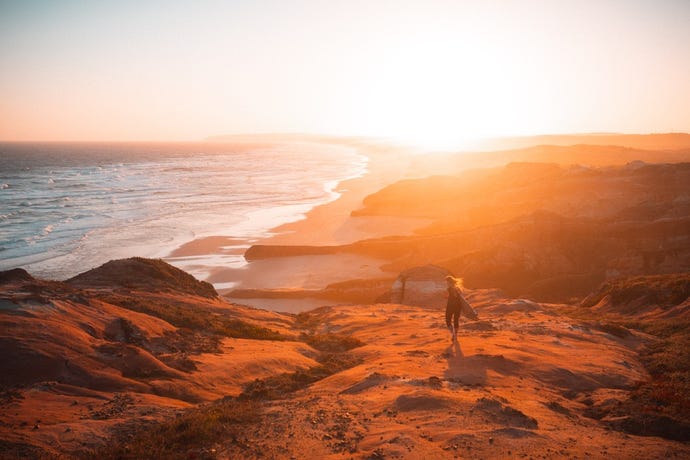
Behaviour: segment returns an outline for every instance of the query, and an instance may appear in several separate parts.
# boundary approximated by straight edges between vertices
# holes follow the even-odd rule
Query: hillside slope
[[[164,288],[87,287],[34,279],[22,271],[0,273],[1,339],[3,344],[0,443],[5,458],[38,458],[46,453],[105,458],[433,458],[474,457],[478,458],[533,457],[652,458],[690,455],[690,446],[677,440],[687,440],[688,424],[680,415],[654,412],[628,403],[651,378],[644,351],[660,342],[654,336],[604,320],[582,310],[582,319],[573,319],[572,307],[507,298],[497,290],[470,290],[468,299],[480,314],[480,321],[462,323],[458,343],[450,342],[441,311],[393,304],[324,307],[297,315],[284,315],[228,304],[220,298],[201,297]]]
[[[512,296],[528,297],[539,301],[560,302],[583,297],[605,280],[625,276],[684,272],[690,265],[690,199],[686,190],[690,179],[690,163],[670,164],[649,164],[635,162],[625,166],[594,168],[536,163],[517,163],[494,169],[469,171],[457,176],[434,176],[397,182],[367,197],[361,208],[353,212],[353,218],[392,218],[389,235],[395,235],[394,220],[401,217],[424,219],[431,222],[411,236],[392,236],[363,240],[342,246],[252,246],[244,256],[251,262],[279,258],[296,261],[307,255],[313,261],[343,254],[361,256],[364,264],[378,263],[382,273],[378,277],[393,276],[408,268],[429,264],[438,265],[463,276],[469,287],[480,288],[499,287]]]
[[[673,424],[646,412],[606,414],[608,410],[625,404],[641,382],[650,379],[637,354],[653,337],[593,320],[573,320],[561,313],[559,306],[505,298],[496,291],[473,291],[468,298],[480,314],[481,320],[462,324],[458,343],[451,343],[439,312],[421,308],[390,304],[325,307],[298,315],[296,326],[313,333],[335,333],[352,337],[364,344],[348,352],[355,365],[313,382],[307,379],[295,389],[284,391],[287,380],[306,378],[306,374],[284,374],[253,383],[239,396],[254,401],[253,418],[235,426],[231,421],[217,436],[211,436],[180,451],[160,450],[160,454],[182,457],[192,451],[210,458],[317,458],[408,459],[557,457],[580,458],[637,458],[682,457],[690,455],[690,445],[657,436],[682,437],[689,427],[680,422]],[[199,412],[185,423],[201,425],[216,415],[215,409]],[[150,438],[134,437],[123,440],[135,450],[151,445]],[[177,438],[175,424],[152,435],[154,439]],[[99,451],[106,458],[116,458],[123,452],[122,448]],[[224,401],[218,404],[228,412],[234,403]]]
[[[197,291],[207,295],[206,284],[162,262],[142,259],[127,259],[113,262],[71,280],[78,288],[66,283],[34,279],[21,269],[0,273],[0,343],[4,352],[0,364],[0,385],[3,420],[0,438],[7,450],[21,456],[30,445],[53,452],[56,446],[65,451],[102,443],[112,429],[125,421],[140,418],[154,420],[169,416],[173,411],[240,391],[245,384],[256,378],[313,365],[316,352],[307,344],[296,342],[290,328],[292,319],[283,315],[229,304],[215,296],[202,296],[191,293]],[[143,264],[149,268],[147,274],[138,273],[136,283],[125,288],[111,268],[130,276]],[[177,290],[175,282],[159,283],[166,278],[184,280]]]

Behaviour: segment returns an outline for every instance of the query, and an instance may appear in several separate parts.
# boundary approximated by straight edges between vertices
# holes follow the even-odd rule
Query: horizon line
[[[396,141],[393,137],[389,136],[347,134],[335,134],[311,132],[247,132],[228,134],[212,135],[197,139],[122,139],[118,140],[112,139],[70,139],[66,140],[46,139],[0,139],[0,143],[51,143],[55,144],[62,143],[191,143],[224,143],[223,137],[229,140],[234,137],[238,139],[252,137],[319,137],[326,138],[383,140],[405,144],[407,142]],[[584,136],[638,136],[671,135],[690,135],[690,131],[641,132],[618,132],[614,131],[572,132],[549,133],[484,136],[476,138],[475,140],[518,139],[523,139],[541,137]]]

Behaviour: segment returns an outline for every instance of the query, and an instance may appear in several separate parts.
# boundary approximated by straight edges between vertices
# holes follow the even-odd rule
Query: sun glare
[[[214,11],[192,2],[161,12],[154,3],[137,8],[97,2],[84,9],[67,8],[41,9],[18,5],[0,14],[0,42],[5,44],[0,82],[0,140],[198,140],[213,135],[270,132],[293,132],[385,137],[431,149],[456,149],[477,138],[553,133],[607,131],[628,132],[661,132],[687,130],[690,117],[690,93],[684,89],[690,76],[687,46],[686,7],[666,10],[643,5],[625,10],[607,2],[447,2],[443,0],[400,2],[307,2],[276,2],[270,15],[260,6],[239,7],[232,2]]]
[[[546,74],[538,74],[531,70],[529,61],[517,59],[491,41],[473,41],[459,42],[443,35],[427,33],[422,40],[416,37],[399,47],[400,51],[381,57],[367,74],[366,114],[368,127],[372,133],[381,133],[396,140],[423,148],[443,150],[470,147],[477,139],[500,135],[530,134],[530,124],[537,122],[543,106],[539,101],[540,93],[534,88],[549,88],[549,83]]]

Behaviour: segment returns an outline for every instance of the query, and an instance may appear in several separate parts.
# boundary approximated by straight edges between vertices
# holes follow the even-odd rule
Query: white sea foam
[[[0,196],[2,215],[0,219],[0,270],[22,266],[38,276],[62,279],[99,265],[113,258],[134,256],[165,257],[175,248],[196,238],[220,235],[246,240],[267,236],[272,228],[301,218],[314,206],[337,198],[336,186],[341,180],[364,174],[367,159],[348,147],[304,143],[279,145],[269,148],[241,149],[206,145],[170,144],[154,146],[132,144],[84,145],[57,144],[32,150],[30,145],[0,145],[0,184],[9,184]],[[176,258],[169,261],[203,278],[214,267],[238,267],[245,263],[239,250],[230,254],[211,255],[201,259]]]

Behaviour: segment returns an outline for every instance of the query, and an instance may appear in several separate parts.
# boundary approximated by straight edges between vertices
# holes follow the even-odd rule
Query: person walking
[[[478,316],[476,312],[465,299],[463,295],[463,280],[452,276],[447,276],[446,279],[448,290],[448,297],[446,309],[446,324],[451,334],[451,341],[457,341],[457,334],[459,323],[459,318],[462,313],[470,319],[477,320]]]

